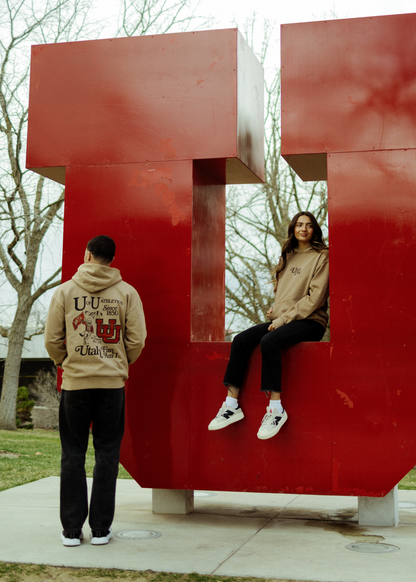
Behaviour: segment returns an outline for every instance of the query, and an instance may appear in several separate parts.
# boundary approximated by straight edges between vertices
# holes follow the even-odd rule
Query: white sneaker
[[[76,534],[72,533],[68,533],[62,532],[61,535],[61,540],[64,546],[70,547],[79,546],[81,543],[82,538],[83,540],[83,533],[81,532]]]
[[[287,420],[288,416],[285,410],[281,413],[274,408],[266,407],[266,413],[263,418],[261,425],[257,434],[257,437],[262,440],[268,439],[276,435]]]
[[[208,427],[209,431],[218,430],[224,428],[244,418],[244,414],[242,410],[239,406],[235,410],[231,407],[227,406],[226,402],[224,402],[215,418],[211,421]]]
[[[111,527],[109,530],[101,531],[92,530],[90,534],[91,542],[92,545],[104,545],[108,543],[112,536]]]

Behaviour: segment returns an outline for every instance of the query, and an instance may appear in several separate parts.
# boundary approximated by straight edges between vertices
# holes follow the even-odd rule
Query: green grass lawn
[[[416,490],[416,468],[413,468],[399,483],[399,489],[410,490]]]
[[[6,431],[0,429],[0,491],[51,476],[60,476],[60,444],[59,435],[57,431],[28,430]],[[91,436],[86,461],[86,468],[87,476],[92,477],[94,462],[94,451]],[[132,478],[120,464],[119,478]]]

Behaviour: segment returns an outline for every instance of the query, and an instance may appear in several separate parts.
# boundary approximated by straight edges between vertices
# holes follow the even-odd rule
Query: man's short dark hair
[[[95,259],[103,263],[108,264],[112,261],[115,255],[116,247],[114,240],[110,237],[105,235],[98,235],[90,240],[87,244],[87,250],[92,253]]]

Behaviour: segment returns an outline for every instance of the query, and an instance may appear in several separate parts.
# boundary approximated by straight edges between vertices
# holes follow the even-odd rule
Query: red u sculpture
[[[383,496],[416,464],[416,434],[413,427],[416,410],[416,394],[414,388],[416,338],[412,308],[416,283],[416,272],[413,266],[416,241],[416,125],[414,93],[416,86],[416,71],[412,57],[416,48],[416,14],[405,15],[288,25],[282,26],[282,155],[304,180],[328,179],[329,209],[331,342],[326,354],[309,369],[309,378],[321,377],[321,385],[309,385],[316,395],[311,416],[319,415],[326,431],[321,431],[322,445],[331,452],[327,464],[331,477],[326,486],[328,494]],[[317,471],[312,457],[308,469]]]
[[[149,333],[142,356],[131,370],[127,391],[126,429],[121,462],[142,486],[165,489],[203,489],[360,495],[385,495],[416,462],[416,444],[412,429],[414,416],[412,315],[410,309],[414,278],[411,260],[416,217],[412,178],[416,171],[415,134],[410,113],[412,35],[406,41],[402,26],[414,27],[414,16],[284,26],[282,40],[283,148],[289,162],[304,179],[328,178],[330,207],[331,343],[303,343],[285,352],[283,387],[290,420],[277,438],[262,442],[255,437],[266,401],[259,391],[259,353],[255,353],[241,401],[250,414],[230,430],[211,433],[206,430],[223,397],[222,381],[230,345],[224,341],[224,257],[225,183],[259,182],[263,177],[263,79],[261,67],[236,29],[52,45],[33,47],[32,58],[27,167],[63,183],[66,189],[63,280],[71,277],[82,259],[87,239],[99,233],[109,233],[118,243],[116,265],[142,295]],[[396,89],[399,111],[390,92]]]

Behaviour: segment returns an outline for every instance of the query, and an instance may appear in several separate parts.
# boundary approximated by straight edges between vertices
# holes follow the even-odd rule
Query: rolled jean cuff
[[[223,382],[223,384],[228,390],[229,386],[231,388],[233,388],[240,391],[241,389],[241,388],[235,385],[228,382]]]

